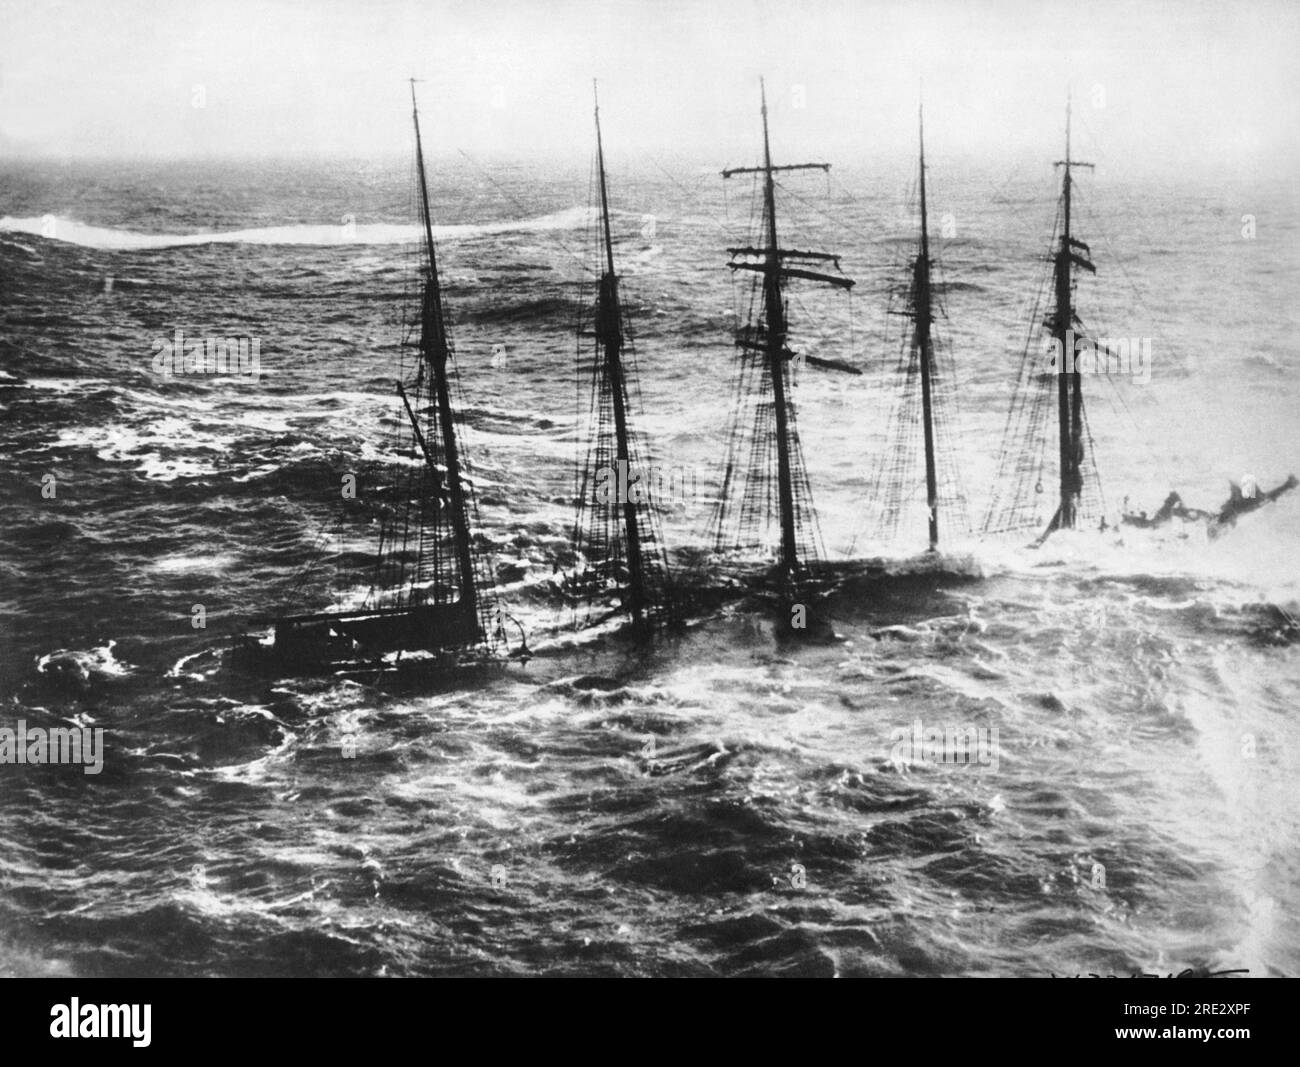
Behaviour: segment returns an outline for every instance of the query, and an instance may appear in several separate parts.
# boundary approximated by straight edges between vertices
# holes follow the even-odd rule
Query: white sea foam
[[[323,246],[408,244],[421,239],[422,231],[419,225],[378,223],[340,225],[336,224],[307,224],[185,234],[148,234],[130,230],[92,226],[67,217],[47,216],[18,218],[5,215],[0,221],[0,232],[24,233],[85,247],[107,250],[145,250],[216,244],[289,245]],[[574,207],[534,218],[473,225],[442,225],[433,227],[434,239],[453,241],[500,233],[565,230],[585,226],[592,217],[591,209]]]
[[[123,678],[134,670],[133,666],[116,659],[113,652],[116,640],[109,640],[105,645],[86,650],[76,650],[60,649],[38,658],[36,670],[44,675],[61,673],[71,675],[82,681],[87,681],[93,678]]]

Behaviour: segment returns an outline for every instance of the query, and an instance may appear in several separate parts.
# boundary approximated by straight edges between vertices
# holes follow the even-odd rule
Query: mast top
[[[420,139],[420,108],[415,99],[415,84],[419,79],[411,77],[411,117],[415,125],[415,153],[416,169],[420,176],[420,203],[424,216],[424,245],[429,257],[429,291],[432,296],[432,306],[434,310],[434,320],[437,324],[438,335],[442,335],[442,297],[438,284],[438,253],[433,244],[433,218],[429,216],[429,183],[424,171],[424,146]],[[445,348],[447,343],[443,340],[438,347]]]
[[[840,288],[849,289],[855,283],[850,279],[790,265],[790,261],[805,260],[832,260],[838,268],[838,256],[826,253],[782,249],[777,242],[775,215],[775,185],[773,175],[783,171],[814,170],[830,171],[830,163],[809,163],[789,165],[773,165],[771,157],[768,124],[768,116],[764,80],[760,77],[761,112],[763,123],[763,161],[761,166],[730,168],[721,172],[724,179],[740,174],[762,174],[765,179],[764,197],[767,228],[767,247],[760,248],[748,247],[727,249],[733,257],[740,256],[742,261],[733,260],[728,266],[733,270],[747,270],[768,275],[777,286],[784,278],[799,278],[827,283]],[[750,256],[762,257],[760,263],[747,262]]]
[[[921,256],[928,270],[930,261],[929,256],[928,217],[926,195],[924,140],[923,102],[918,107],[919,141],[919,192],[921,220]]]
[[[593,79],[594,114],[597,144],[597,161],[601,202],[601,208],[607,275],[611,280],[615,278],[615,270],[612,246],[612,237],[609,211],[602,137],[601,133],[596,78]]]
[[[1075,167],[1083,167],[1095,170],[1095,164],[1073,159],[1071,157],[1071,100],[1067,91],[1066,151],[1065,158],[1054,162],[1055,167],[1065,166],[1067,180],[1070,168]]]
[[[766,100],[764,79],[760,76],[761,115],[763,121],[765,153],[763,166],[731,168],[722,171],[722,177],[726,179],[738,174],[753,173],[763,173],[769,177],[776,172],[817,169],[829,172],[830,163],[812,163],[776,166],[772,165],[768,145],[768,112]]]
[[[920,148],[920,164],[923,170],[925,166],[924,157],[924,130],[923,101],[920,101],[918,105],[919,146]]]

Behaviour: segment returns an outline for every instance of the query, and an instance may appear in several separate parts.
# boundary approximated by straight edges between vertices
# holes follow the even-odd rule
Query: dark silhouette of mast
[[[624,470],[632,471],[626,408],[626,385],[622,358],[623,350],[622,319],[613,254],[605,169],[597,98],[595,106],[595,118],[605,260],[605,268],[600,281],[596,322],[597,337],[603,348],[605,374],[609,379],[616,435],[616,460]],[[629,581],[627,603],[634,627],[643,625],[646,606],[646,588],[641,536],[636,505],[629,492],[621,503],[627,546],[627,560]]]
[[[932,322],[931,262],[929,252],[924,145],[923,110],[919,115],[920,155],[920,169],[919,188],[921,215],[920,252],[915,262],[913,291],[915,320],[914,347],[920,358],[929,535],[929,547],[931,551],[937,550],[939,536],[937,488],[931,385],[933,353]]]
[[[775,197],[775,173],[785,171],[815,169],[829,171],[829,164],[819,163],[773,166],[771,158],[765,88],[760,78],[764,157],[761,167],[736,168],[723,171],[723,178],[746,173],[761,173],[763,177],[765,247],[729,249],[733,255],[760,255],[763,263],[733,262],[732,268],[762,271],[762,298],[761,339],[743,338],[742,347],[762,347],[772,385],[777,453],[781,540],[780,562],[784,571],[794,577],[801,569],[798,547],[791,455],[791,433],[792,413],[787,396],[786,362],[793,356],[786,344],[788,327],[782,289],[783,279],[794,277],[822,281],[844,288],[852,287],[852,280],[806,269],[784,266],[784,260],[835,260],[833,255],[780,249],[778,242]]]
[[[1062,232],[1054,266],[1055,308],[1052,318],[1052,333],[1059,359],[1063,361],[1058,367],[1058,400],[1060,499],[1058,511],[1048,530],[1075,528],[1082,486],[1083,437],[1081,377],[1074,365],[1073,327],[1075,319],[1072,303],[1073,267],[1078,266],[1095,273],[1093,264],[1077,252],[1089,253],[1088,246],[1073,238],[1071,226],[1072,167],[1093,168],[1093,164],[1072,159],[1070,153],[1070,104],[1067,99],[1066,146],[1065,158],[1054,165],[1064,168],[1062,192]]]
[[[410,79],[427,273],[421,289],[418,339],[401,341],[419,350],[412,381],[398,380],[396,387],[425,467],[409,470],[401,497],[405,515],[393,511],[382,524],[373,582],[365,607],[254,619],[274,623],[272,645],[246,640],[236,648],[241,661],[255,669],[387,669],[383,655],[407,652],[456,652],[453,661],[436,661],[439,669],[492,657],[504,632],[499,610],[495,636],[489,637],[485,615],[494,608],[490,580],[479,586],[469,529],[474,499],[462,472],[450,391],[453,352],[444,315],[430,213],[426,173],[415,88]],[[465,656],[473,646],[480,646],[479,653]],[[404,332],[414,324],[403,320]]]
[[[1053,403],[1057,410],[1059,501],[1046,526],[1030,545],[1037,548],[1058,529],[1077,529],[1093,506],[1091,495],[1085,500],[1085,489],[1094,489],[1101,499],[1101,485],[1094,456],[1086,454],[1087,437],[1081,375],[1076,362],[1076,333],[1085,334],[1074,300],[1078,271],[1096,274],[1089,247],[1075,236],[1073,212],[1075,168],[1095,169],[1094,165],[1072,157],[1071,105],[1067,96],[1065,156],[1053,165],[1064,168],[1056,224],[1045,261],[1051,264],[1052,297],[1039,331],[1030,330],[1022,356],[1022,373],[1009,410],[994,490],[983,525],[985,533],[1008,532],[1042,524],[1037,504],[1043,492]],[[1054,365],[1040,373],[1033,371],[1040,354],[1031,350],[1035,341],[1050,342]],[[1004,498],[1001,486],[1014,483]]]
[[[781,523],[782,564],[789,573],[795,573],[799,564],[796,547],[793,495],[791,477],[783,353],[787,328],[780,284],[780,264],[776,223],[775,192],[770,149],[765,88],[761,85],[761,109],[764,139],[764,199],[767,228],[767,243],[771,253],[767,258],[763,284],[767,355],[772,384],[777,437],[778,483]]]
[[[918,173],[915,202],[919,204],[919,227],[912,253],[901,267],[907,271],[905,289],[897,290],[901,306],[894,307],[894,290],[887,313],[911,320],[897,335],[889,331],[897,357],[898,385],[886,438],[893,444],[881,453],[871,484],[881,507],[875,532],[884,538],[893,538],[903,517],[912,522],[918,480],[924,476],[928,537],[927,555],[934,556],[939,551],[941,491],[945,529],[950,532],[968,529],[965,498],[952,436],[957,399],[941,365],[943,352],[938,320],[945,312],[936,290],[929,226],[928,170],[925,153],[923,106],[918,105]],[[917,472],[918,436],[924,447],[924,472]]]
[[[420,349],[430,373],[442,439],[446,471],[446,484],[459,578],[460,603],[470,617],[477,615],[477,593],[467,515],[465,490],[462,478],[447,375],[450,347],[446,330],[431,222],[426,177],[413,79],[411,86],[419,179],[428,264],[428,273],[422,299]],[[441,482],[442,474],[434,464],[404,390],[399,386],[418,439],[434,474]]]

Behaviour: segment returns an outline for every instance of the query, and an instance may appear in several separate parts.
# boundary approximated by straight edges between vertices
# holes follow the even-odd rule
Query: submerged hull
[[[304,674],[355,670],[371,672],[395,666],[406,653],[426,670],[453,669],[466,664],[481,664],[496,658],[486,646],[486,638],[473,607],[459,602],[441,605],[427,605],[414,608],[310,614],[259,620],[273,624],[270,641],[245,636],[236,641],[233,661],[236,669],[263,674]]]

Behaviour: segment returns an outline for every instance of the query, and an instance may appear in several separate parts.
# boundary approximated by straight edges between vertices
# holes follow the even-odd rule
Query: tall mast
[[[630,471],[630,453],[626,406],[626,385],[622,362],[623,340],[621,325],[622,321],[613,255],[607,189],[599,115],[598,99],[595,100],[595,118],[605,258],[606,268],[601,277],[597,313],[597,335],[603,346],[605,371],[610,384],[616,435],[616,460],[623,465],[619,470]],[[634,626],[642,625],[646,601],[643,553],[636,506],[628,492],[622,506],[626,537],[629,578],[628,605]],[[593,95],[595,99],[595,84],[593,80]],[[624,484],[620,474],[618,484]]]
[[[788,327],[782,284],[789,278],[808,279],[848,290],[855,282],[841,275],[831,275],[813,267],[824,262],[833,262],[838,269],[839,259],[835,254],[781,248],[778,243],[774,176],[777,172],[815,169],[829,172],[829,163],[812,163],[777,166],[772,163],[765,89],[760,79],[763,132],[763,160],[761,166],[726,169],[722,173],[724,180],[738,174],[761,174],[763,178],[763,224],[762,247],[729,247],[729,269],[761,273],[762,304],[758,329],[752,322],[737,335],[737,346],[759,354],[772,384],[781,534],[780,566],[789,578],[797,578],[802,569],[796,525],[795,475],[797,466],[801,485],[806,477],[794,427],[795,413],[788,396],[787,362],[795,356],[787,345]],[[856,371],[834,361],[808,356],[808,362],[838,370]],[[725,499],[716,518],[721,531]],[[753,455],[771,455],[765,447]]]
[[[1075,528],[1076,510],[1082,488],[1082,412],[1081,377],[1076,368],[1065,374],[1066,365],[1073,367],[1075,355],[1073,348],[1072,268],[1075,264],[1095,272],[1091,262],[1076,254],[1076,249],[1088,252],[1087,247],[1073,238],[1071,224],[1072,167],[1094,167],[1092,164],[1071,159],[1071,104],[1067,96],[1066,149],[1065,158],[1054,165],[1063,167],[1063,224],[1060,246],[1055,258],[1055,311],[1053,319],[1053,335],[1062,364],[1058,368],[1058,400],[1060,500],[1055,526],[1060,529]]]
[[[921,211],[920,252],[915,263],[914,274],[915,325],[914,346],[920,357],[928,516],[930,551],[936,551],[938,544],[938,506],[931,385],[933,352],[932,331],[932,304],[924,148],[923,111],[919,110],[920,166],[919,190]]]
[[[763,289],[767,356],[772,384],[777,441],[778,483],[781,529],[781,561],[787,573],[794,574],[799,565],[795,535],[794,501],[791,477],[784,358],[786,331],[785,312],[781,291],[780,262],[776,223],[775,192],[769,138],[765,87],[760,79],[761,106],[764,140],[764,189],[767,242],[770,253],[766,258]]]
[[[838,256],[825,253],[781,249],[778,244],[774,176],[777,172],[814,169],[829,171],[829,163],[814,163],[776,166],[772,164],[764,84],[760,78],[761,110],[763,125],[763,164],[758,167],[731,168],[721,172],[724,179],[738,174],[759,173],[763,175],[765,246],[727,249],[734,258],[729,268],[762,272],[762,331],[761,344],[747,331],[737,340],[740,347],[762,351],[772,383],[778,466],[778,489],[781,531],[781,565],[791,576],[800,569],[795,522],[791,428],[792,414],[787,397],[786,362],[793,356],[786,344],[788,328],[782,291],[782,280],[793,277],[823,282],[845,289],[852,288],[853,280],[786,263],[838,262]],[[756,265],[750,260],[757,255],[762,261]]]
[[[427,185],[413,78],[411,87],[418,168],[428,263],[428,272],[422,300],[422,326],[419,348],[430,370],[443,444],[452,525],[459,576],[460,602],[468,611],[477,613],[477,591],[472,556],[464,486],[462,478],[447,376],[447,367],[450,351],[445,324],[431,223]],[[434,469],[435,476],[442,473]]]

